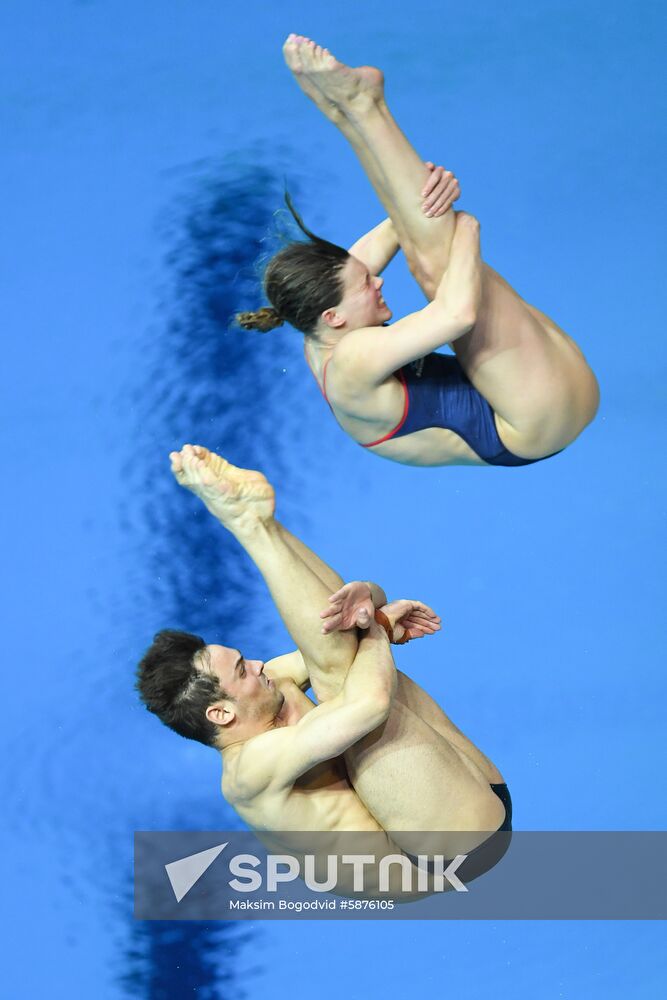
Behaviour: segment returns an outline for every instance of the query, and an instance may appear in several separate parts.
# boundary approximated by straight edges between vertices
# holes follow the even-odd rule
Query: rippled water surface
[[[277,9],[265,5],[85,3],[5,6],[0,21],[8,45],[2,73],[3,193],[3,427],[5,611],[3,763],[5,890],[3,997],[184,997],[422,995],[538,997],[656,997],[665,981],[656,927],[637,924],[503,924],[331,923],[141,924],[132,917],[132,837],[135,829],[226,829],[238,822],[220,797],[218,756],[171,733],[145,712],[132,690],[135,663],[159,627],[185,628],[265,658],[290,646],[258,576],[238,548],[170,477],[167,454],[189,439],[219,450],[237,464],[260,468],[278,485],[280,517],[348,578],[377,578],[391,594],[420,597],[438,608],[446,625],[439,639],[401,651],[399,660],[498,763],[511,786],[519,829],[664,829],[662,711],[660,542],[664,539],[664,312],[658,300],[658,155],[664,144],[654,100],[660,80],[658,6],[560,2],[514,5],[509,12],[485,1],[465,12],[420,0],[409,12],[377,3],[316,8],[291,0]],[[279,211],[286,182],[315,231],[348,244],[382,217],[363,175],[340,137],[303,99],[281,64],[279,44],[289,29],[310,32],[353,63],[380,62],[387,70],[389,103],[422,153],[455,168],[464,186],[463,206],[479,215],[489,262],[580,341],[600,377],[604,401],[597,422],[561,457],[524,470],[411,469],[382,462],[353,445],[336,427],[303,361],[299,336],[285,328],[262,337],[229,327],[234,311],[259,304],[258,273],[283,224]],[[388,272],[384,293],[397,316],[422,304],[399,261]]]

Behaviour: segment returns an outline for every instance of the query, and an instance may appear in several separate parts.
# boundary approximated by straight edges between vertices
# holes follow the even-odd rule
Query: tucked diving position
[[[329,52],[302,36],[290,35],[283,48],[285,59],[300,87],[351,144],[390,217],[346,250],[314,235],[291,208],[307,239],[288,244],[271,259],[265,272],[264,290],[272,307],[238,315],[240,326],[266,330],[286,322],[303,333],[306,358],[339,424],[358,444],[385,458],[407,464],[425,466],[456,464],[521,466],[549,457],[567,447],[594,418],[600,398],[596,379],[577,344],[545,314],[523,300],[507,282],[481,259],[479,222],[469,214],[453,212],[451,191],[443,193],[444,178],[433,176],[402,133],[386,106],[382,73],[374,67],[349,68],[336,60]],[[381,272],[400,248],[429,304],[388,326],[392,313],[383,296]],[[437,353],[445,344],[451,346],[455,355]]]
[[[428,606],[408,600],[387,604],[385,595],[375,584],[347,583],[274,518],[274,490],[261,473],[238,469],[203,447],[187,445],[170,457],[177,482],[199,496],[211,514],[236,538],[259,569],[297,649],[265,662],[184,632],[161,631],[140,663],[138,687],[145,705],[176,732],[216,749],[222,760],[222,794],[250,827],[260,831],[357,831],[386,835],[409,855],[416,830],[437,833],[444,856],[457,856],[456,831],[472,832],[467,863],[476,862],[475,875],[494,864],[499,855],[485,856],[480,867],[480,853],[496,831],[511,831],[511,799],[501,773],[417,684],[395,669],[389,641],[431,635],[439,630],[439,619]],[[310,685],[319,701],[316,706],[305,693]],[[382,607],[377,625],[373,609]]]

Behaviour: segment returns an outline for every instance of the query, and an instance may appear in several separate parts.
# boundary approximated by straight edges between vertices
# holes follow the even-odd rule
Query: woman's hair
[[[163,630],[156,635],[152,644],[140,662],[138,670],[137,686],[141,699],[149,710],[158,716],[162,722],[183,736],[200,742],[208,746],[217,747],[218,727],[206,718],[206,709],[218,701],[232,698],[220,685],[217,676],[198,668],[195,662],[197,654],[205,654],[206,644],[202,638],[189,633],[172,630]]]
[[[272,305],[255,311],[238,313],[236,317],[238,324],[245,329],[255,329],[266,332],[286,322],[305,334],[313,334],[321,313],[339,304],[344,293],[341,271],[349,257],[348,251],[315,235],[306,227],[294,206],[287,192],[284,201],[301,231],[307,236],[309,242],[297,241],[288,244],[271,259],[266,269],[263,282],[264,292]]]

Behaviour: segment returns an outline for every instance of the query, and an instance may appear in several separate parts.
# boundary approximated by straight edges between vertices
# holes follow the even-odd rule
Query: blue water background
[[[9,997],[152,997],[270,995],[365,996],[656,997],[664,991],[665,963],[657,925],[572,923],[300,923],[138,926],[131,915],[131,848],[134,829],[227,827],[235,821],[219,796],[217,756],[162,729],[137,703],[132,688],[135,659],[162,625],[191,628],[265,658],[290,647],[253,568],[171,480],[165,455],[188,439],[213,445],[237,463],[260,466],[278,482],[281,517],[345,576],[378,579],[391,594],[416,596],[436,606],[445,620],[442,636],[401,651],[399,661],[498,764],[511,785],[519,829],[664,829],[663,647],[665,314],[663,269],[664,13],[659,3],[476,3],[469,9],[418,0],[410,5],[270,3],[51,2],[2,6],[1,108],[3,393],[4,724],[3,729],[5,958],[0,994]],[[486,259],[580,342],[600,378],[603,396],[599,419],[563,456],[524,470],[408,469],[373,458],[349,441],[332,421],[301,358],[300,337],[285,329],[266,338],[224,330],[230,311],[254,303],[255,272],[286,177],[309,223],[337,242],[349,243],[383,216],[362,171],[338,134],[301,95],[281,61],[280,43],[290,29],[314,36],[350,63],[375,62],[387,70],[390,106],[421,153],[456,170],[464,188],[461,206],[479,215]],[[386,296],[398,316],[423,300],[399,261],[387,271]]]

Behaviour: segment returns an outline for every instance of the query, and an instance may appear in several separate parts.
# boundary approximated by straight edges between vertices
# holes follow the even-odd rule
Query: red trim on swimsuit
[[[401,429],[407,418],[409,410],[409,395],[405,377],[402,368],[395,373],[403,387],[404,393],[404,403],[403,412],[400,420],[396,426],[388,433],[379,439],[375,441],[365,444],[358,442],[362,447],[367,448],[380,444],[390,439]],[[304,345],[304,353],[308,365],[317,382],[322,394],[333,413],[334,412],[326,392],[326,374],[328,365],[331,360],[330,356],[324,365],[322,372],[322,384],[321,386]]]
[[[363,444],[362,447],[368,448],[382,443],[390,439],[401,429],[407,418],[409,410],[409,395],[405,377],[402,368],[395,373],[403,387],[404,393],[404,406],[402,416],[398,424],[389,433],[377,440],[367,444]]]

